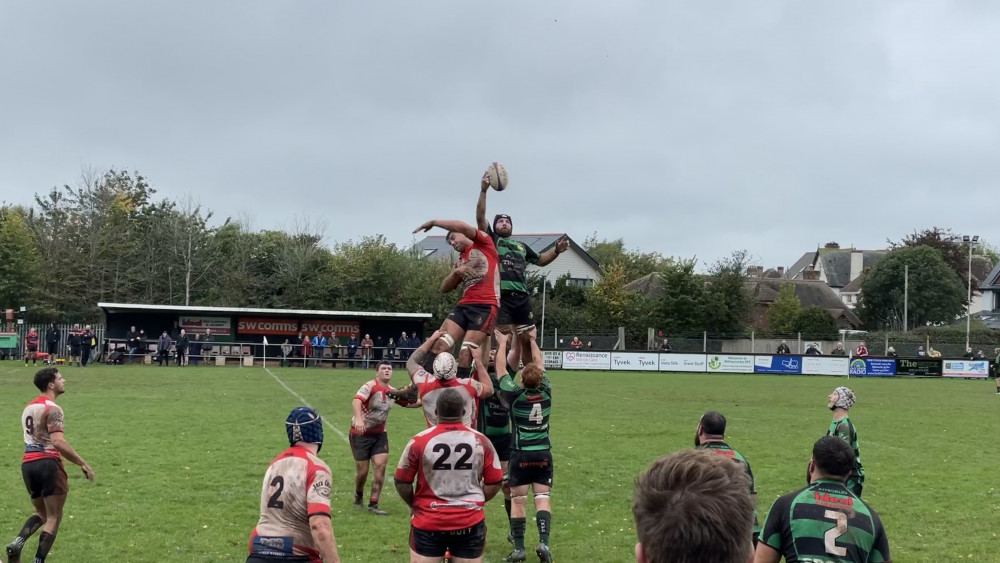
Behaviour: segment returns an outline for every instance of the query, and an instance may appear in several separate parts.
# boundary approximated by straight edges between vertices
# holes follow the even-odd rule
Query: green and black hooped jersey
[[[493,395],[482,400],[478,413],[477,430],[487,436],[499,437],[509,435],[510,431],[509,404],[505,402],[500,389],[500,382],[497,378],[495,372],[490,371],[490,376],[494,390]]]
[[[743,465],[750,479],[749,492],[756,495],[755,483],[755,479],[750,465],[747,459],[736,450],[726,443],[721,441],[709,442],[699,445],[697,449],[706,449],[730,458]],[[761,528],[759,523],[757,506],[754,506],[754,522],[753,531],[755,534],[759,533]]]
[[[839,437],[845,440],[850,444],[854,451],[856,459],[856,467],[850,478],[860,484],[863,484],[865,475],[861,461],[857,433],[855,428],[848,416],[840,420],[836,420],[832,421],[827,435]]]
[[[501,237],[494,232],[490,227],[486,232],[493,239],[499,257],[500,273],[500,292],[515,291],[527,293],[527,285],[525,271],[527,263],[537,264],[540,256],[527,245],[510,237]]]
[[[544,371],[539,389],[526,389],[515,382],[512,375],[508,374],[501,378],[500,387],[502,397],[510,406],[510,416],[514,449],[520,451],[542,451],[551,449],[549,437],[549,418],[551,407],[551,383]]]
[[[779,497],[769,509],[759,540],[779,552],[788,563],[878,563],[891,561],[887,537],[879,516],[860,499],[852,494],[841,482],[833,480],[817,480],[804,489]]]

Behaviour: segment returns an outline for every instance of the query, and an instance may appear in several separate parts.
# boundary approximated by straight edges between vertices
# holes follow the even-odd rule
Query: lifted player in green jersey
[[[883,526],[877,513],[849,491],[844,483],[855,467],[854,453],[844,440],[831,436],[825,436],[815,443],[808,469],[809,485],[805,488],[779,497],[770,508],[756,549],[755,563],[777,563],[783,556],[788,563],[886,563],[891,561],[888,542]]]
[[[848,412],[856,401],[855,395],[849,388],[842,386],[836,388],[828,397],[828,408],[833,411],[833,418],[827,434],[829,436],[836,436],[847,441],[854,450],[856,461],[855,467],[847,481],[847,486],[856,496],[861,497],[865,475],[861,460],[856,429],[850,420]]]
[[[754,504],[753,540],[756,544],[760,531],[760,527],[756,503],[757,499],[754,476],[748,461],[742,454],[727,444],[724,440],[727,420],[720,412],[710,411],[703,414],[696,429],[695,444],[696,448],[709,450],[734,460],[743,466],[749,478],[749,492]]]
[[[514,550],[505,561],[517,562],[526,560],[525,540],[527,494],[530,486],[533,493],[540,541],[535,552],[543,563],[551,563],[551,556],[548,544],[551,527],[551,508],[549,498],[554,474],[549,437],[549,418],[551,407],[551,384],[545,372],[543,358],[536,341],[536,332],[533,328],[529,333],[532,356],[520,373],[521,381],[519,385],[507,370],[507,354],[508,337],[497,330],[493,335],[497,340],[496,371],[500,381],[500,395],[509,404],[514,448],[509,467],[509,483],[512,497],[511,526],[514,545]]]

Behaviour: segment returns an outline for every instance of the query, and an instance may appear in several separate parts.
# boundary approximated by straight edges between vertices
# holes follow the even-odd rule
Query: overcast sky
[[[0,200],[29,204],[31,194],[77,180],[82,168],[139,170],[166,197],[194,196],[218,215],[249,216],[255,228],[287,228],[303,220],[322,225],[330,243],[382,232],[396,243],[409,244],[412,229],[430,217],[473,219],[480,175],[492,159],[506,164],[511,187],[501,194],[491,193],[489,213],[510,213],[517,232],[567,232],[580,243],[594,231],[602,238],[624,237],[627,246],[709,262],[746,247],[766,266],[788,265],[821,242],[876,249],[919,228],[941,225],[1000,243],[996,213],[1000,183],[1000,1],[816,2],[669,2],[665,0],[551,0],[544,2],[394,1],[360,2],[245,0],[225,2],[9,1],[0,4]]]

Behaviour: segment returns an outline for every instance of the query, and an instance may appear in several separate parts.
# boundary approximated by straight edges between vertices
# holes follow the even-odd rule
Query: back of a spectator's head
[[[754,504],[749,492],[749,479],[742,464],[733,463],[732,459],[706,450],[685,450],[658,459],[638,477],[632,509],[637,531],[636,559],[640,563],[745,563],[751,555]]]
[[[856,462],[854,450],[846,440],[835,436],[824,436],[815,443],[812,454],[812,461],[815,471],[823,476],[845,480],[852,473]]]

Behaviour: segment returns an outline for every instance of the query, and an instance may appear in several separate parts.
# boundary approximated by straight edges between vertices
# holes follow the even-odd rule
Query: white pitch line
[[[264,367],[265,371],[283,387],[290,393],[301,401],[306,406],[310,408],[314,408],[300,395],[286,384],[268,368]],[[327,418],[320,413],[324,424],[342,438],[344,442],[349,444],[349,440],[347,436],[337,428],[329,422]]]

